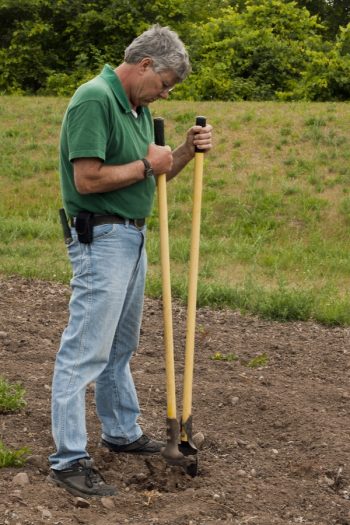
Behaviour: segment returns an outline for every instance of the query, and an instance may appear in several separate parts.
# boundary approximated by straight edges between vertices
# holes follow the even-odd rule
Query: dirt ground
[[[93,384],[87,392],[87,412],[89,435],[89,451],[108,482],[118,487],[118,495],[111,498],[82,501],[47,483],[48,466],[47,457],[53,449],[50,427],[50,390],[55,355],[68,313],[69,288],[58,284],[14,278],[0,280],[0,374],[10,381],[22,383],[26,390],[27,406],[20,414],[0,414],[0,439],[10,448],[30,447],[31,455],[25,467],[0,469],[0,525],[75,524],[108,525],[130,524],[179,525],[229,524],[238,525],[286,525],[299,523],[311,525],[350,525],[350,435],[349,328],[326,328],[313,323],[274,323],[228,311],[198,310],[193,405],[193,433],[202,432],[205,438],[199,454],[199,475],[192,479],[180,469],[167,466],[162,458],[146,458],[121,454],[116,456],[99,446],[99,425],[95,415]],[[133,360],[132,366],[142,408],[141,423],[144,431],[158,438],[164,438],[166,404],[161,302],[147,299],[140,348]],[[179,305],[174,304],[174,323],[179,401],[180,406],[186,310]],[[247,366],[251,359],[265,353],[268,362],[258,369]],[[239,356],[237,361],[212,360],[216,353]]]

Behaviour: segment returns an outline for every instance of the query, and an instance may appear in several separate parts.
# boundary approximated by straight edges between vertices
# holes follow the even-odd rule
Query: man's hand
[[[153,171],[156,176],[159,175],[170,172],[172,168],[173,164],[173,157],[170,146],[159,146],[154,144],[150,144],[148,150],[146,158],[150,163],[152,167]]]
[[[205,153],[212,148],[212,126],[208,124],[204,127],[196,125],[190,128],[187,132],[185,142],[173,151],[173,165],[171,170],[167,172],[167,180],[169,180],[177,175],[193,158],[195,154],[195,149],[196,147]]]
[[[187,133],[185,145],[193,156],[195,152],[195,147],[199,148],[204,153],[208,151],[212,148],[212,129],[213,129],[211,125],[207,125],[204,127],[196,125],[190,128]]]

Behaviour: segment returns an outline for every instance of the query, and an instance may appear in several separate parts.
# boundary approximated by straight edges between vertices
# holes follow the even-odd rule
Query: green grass
[[[9,450],[0,439],[0,468],[13,467],[19,467],[24,465],[26,461],[26,458],[30,452],[27,447],[22,448],[18,450]]]
[[[242,364],[250,368],[260,368],[268,365],[269,359],[266,353],[264,353],[256,356],[248,361],[242,360]],[[229,362],[233,362],[240,361],[240,357],[233,353],[223,354],[220,352],[216,352],[209,358],[213,361]]]
[[[281,321],[315,319],[326,324],[350,325],[350,246],[349,143],[348,128],[350,105],[346,103],[333,103],[209,102],[205,103],[160,101],[153,105],[153,115],[165,117],[166,140],[172,147],[181,141],[187,128],[193,124],[196,116],[203,113],[214,126],[215,147],[205,158],[198,299],[200,305],[233,308]],[[58,210],[61,205],[59,189],[57,152],[60,123],[68,100],[60,98],[0,97],[0,138],[2,146],[0,161],[0,217],[1,221],[0,252],[0,275],[16,274],[67,283],[71,276],[58,218]],[[173,295],[186,301],[188,264],[190,249],[193,163],[168,185],[170,243]],[[149,269],[146,294],[156,297],[161,295],[157,204],[148,223],[148,241]]]
[[[268,356],[264,353],[259,355],[258,355],[253,358],[250,360],[249,361],[246,366],[250,368],[258,368],[262,367],[267,366],[268,362]]]
[[[19,384],[12,384],[0,377],[0,413],[6,414],[4,413],[14,412],[18,411],[26,405],[24,398],[25,391],[23,387]]]
[[[239,357],[233,353],[223,354],[220,352],[216,352],[215,354],[210,357],[210,359],[216,361],[220,361],[231,362],[239,360]]]
[[[26,406],[26,402],[24,399],[25,389],[19,384],[12,384],[0,376],[0,414],[7,414],[19,411]],[[11,450],[6,447],[4,443],[0,440],[0,468],[11,467],[19,467],[25,464],[27,456],[30,452],[27,446],[18,450]]]

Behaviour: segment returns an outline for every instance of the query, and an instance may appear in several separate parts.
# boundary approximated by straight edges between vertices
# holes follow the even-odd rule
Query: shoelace
[[[95,484],[99,485],[103,483],[104,479],[100,473],[95,469],[92,467],[88,467],[86,466],[82,468],[85,473],[86,479],[86,484],[89,488],[93,488]]]

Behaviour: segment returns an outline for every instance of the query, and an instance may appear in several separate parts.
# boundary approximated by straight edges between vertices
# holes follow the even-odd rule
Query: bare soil
[[[225,310],[199,309],[197,313],[196,355],[193,400],[193,433],[202,432],[205,438],[199,454],[199,474],[193,479],[177,467],[168,467],[161,457],[147,458],[124,454],[114,455],[99,446],[99,424],[95,414],[93,384],[87,392],[87,415],[89,434],[89,451],[107,481],[118,488],[118,496],[102,500],[94,498],[84,502],[47,482],[48,467],[47,458],[53,449],[50,427],[50,388],[55,356],[68,313],[69,287],[58,284],[14,278],[0,280],[0,374],[12,382],[20,382],[26,389],[27,406],[21,413],[0,415],[0,439],[10,448],[30,447],[31,454],[25,467],[0,469],[0,525],[68,524],[115,525],[123,524],[190,525],[218,524],[285,525],[299,523],[311,525],[350,525],[350,435],[349,328],[326,328],[313,323],[275,323]],[[165,439],[166,396],[161,302],[146,299],[140,349],[131,362],[142,408],[141,423],[145,433]],[[180,406],[186,310],[180,304],[174,304],[174,323],[179,401]],[[251,359],[266,353],[267,363],[257,368],[248,366]],[[235,361],[213,360],[216,353],[239,356]],[[27,473],[28,479],[18,480],[17,473]]]

